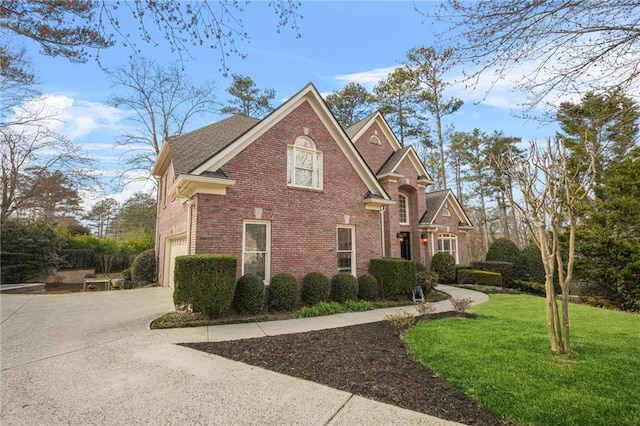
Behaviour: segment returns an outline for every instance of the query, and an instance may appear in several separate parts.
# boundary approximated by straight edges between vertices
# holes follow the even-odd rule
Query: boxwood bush
[[[431,268],[434,273],[438,274],[439,278],[439,282],[446,284],[450,284],[455,282],[455,277],[456,273],[455,268],[455,259],[450,253],[444,252],[437,252],[432,258]]]
[[[358,278],[358,298],[365,300],[375,300],[378,298],[379,288],[377,279],[373,275],[369,274],[364,274]]]
[[[215,254],[184,255],[176,257],[174,275],[175,279],[174,300],[175,305],[191,304],[193,308],[209,316],[217,316],[229,309],[234,297],[236,284],[236,274],[237,262],[235,257],[231,255]]]
[[[346,272],[337,273],[332,279],[331,284],[331,299],[339,303],[343,303],[348,300],[356,300],[358,293],[358,279],[351,274]]]
[[[131,279],[136,283],[143,283],[143,284],[155,282],[156,261],[155,249],[149,249],[136,256],[131,267]]]
[[[314,305],[320,302],[324,302],[329,301],[330,291],[330,282],[326,275],[319,272],[311,272],[304,277],[302,283],[302,297],[303,301],[311,305]]]
[[[257,313],[263,310],[265,299],[265,286],[262,278],[255,274],[249,273],[251,274],[246,274],[239,279],[236,286],[234,303],[237,310],[244,313]]]
[[[268,297],[269,305],[272,309],[282,311],[291,311],[296,305],[298,300],[299,292],[297,281],[293,275],[286,273],[275,274],[271,279],[268,292]]]
[[[409,295],[416,284],[416,269],[415,262],[397,258],[379,258],[377,259],[371,259],[370,263],[369,272],[377,279],[381,289],[383,298],[398,298]]]
[[[500,273],[502,277],[503,286],[508,287],[513,287],[513,264],[510,262],[488,261],[473,261],[472,264],[473,269],[494,272]]]
[[[523,254],[515,243],[507,238],[498,238],[489,245],[485,259],[486,261],[509,262],[513,264],[512,274],[508,277],[503,274],[505,286],[513,287],[513,280],[523,280],[527,278],[526,269],[526,261]]]
[[[494,272],[471,269],[466,269],[458,271],[458,283],[461,284],[489,285],[494,286],[502,286],[502,277],[500,273]]]

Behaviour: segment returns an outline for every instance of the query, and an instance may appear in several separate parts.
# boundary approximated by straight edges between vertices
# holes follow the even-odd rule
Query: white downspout
[[[384,216],[385,206],[382,206],[380,210],[380,216],[381,236],[381,249],[382,257],[385,257],[385,235],[384,220]]]
[[[190,199],[186,202],[187,206],[187,255],[191,254],[191,238],[192,218],[192,209],[193,203],[192,199]]]

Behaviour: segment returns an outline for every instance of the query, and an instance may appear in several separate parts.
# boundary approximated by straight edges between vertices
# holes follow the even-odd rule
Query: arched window
[[[399,223],[403,225],[409,225],[409,198],[406,194],[399,193],[398,197],[399,215]]]
[[[437,235],[437,252],[443,252],[450,253],[455,259],[457,264],[459,263],[458,250],[458,239],[457,235],[449,233],[443,233]]]
[[[377,135],[373,135],[370,137],[370,141],[372,144],[381,145],[381,141]]]
[[[287,158],[287,185],[317,189],[322,189],[322,152],[317,150],[314,142],[309,137],[298,137],[293,145],[288,145]]]

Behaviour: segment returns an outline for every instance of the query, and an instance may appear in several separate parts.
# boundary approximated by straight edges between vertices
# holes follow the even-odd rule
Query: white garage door
[[[174,287],[174,276],[175,260],[177,256],[185,255],[188,254],[187,245],[187,241],[186,237],[168,240],[167,245],[168,254],[167,259],[169,260],[167,273],[165,275],[166,279],[165,282],[165,286],[172,288]]]

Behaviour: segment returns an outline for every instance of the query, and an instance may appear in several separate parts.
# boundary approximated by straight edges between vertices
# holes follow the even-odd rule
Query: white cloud
[[[387,77],[398,65],[388,67],[378,68],[366,71],[347,74],[337,75],[335,79],[342,82],[349,83],[358,83],[370,90],[382,79]]]

